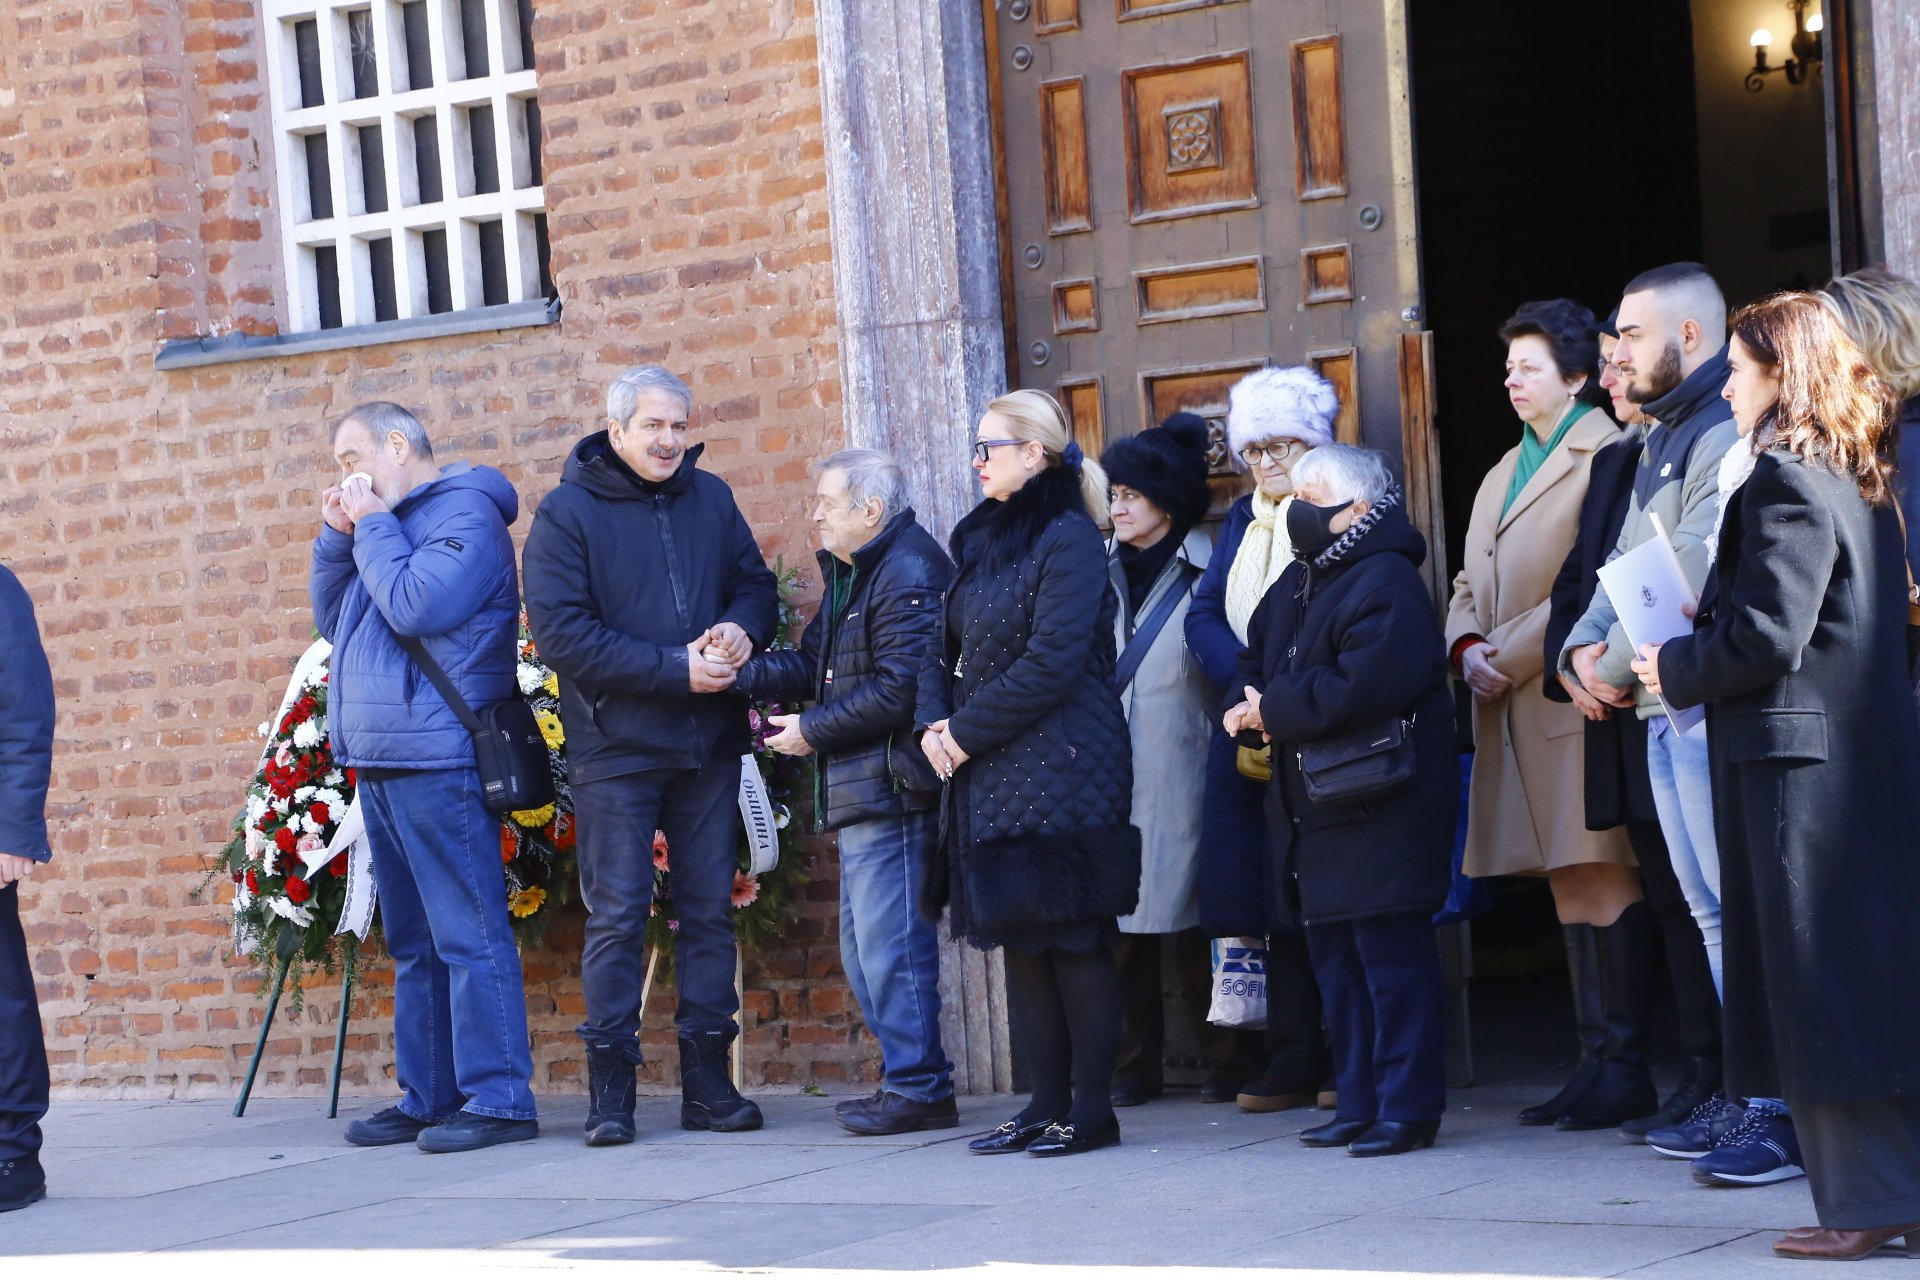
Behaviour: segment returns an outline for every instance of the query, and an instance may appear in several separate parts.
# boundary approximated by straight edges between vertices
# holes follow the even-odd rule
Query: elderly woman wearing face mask
[[[1308,1147],[1345,1146],[1353,1156],[1396,1155],[1433,1144],[1445,1105],[1444,983],[1431,918],[1447,896],[1459,781],[1452,702],[1439,624],[1419,569],[1427,551],[1377,453],[1336,444],[1314,451],[1294,469],[1295,498],[1286,515],[1294,559],[1253,618],[1239,670],[1242,698],[1223,717],[1227,733],[1257,732],[1273,745],[1274,772],[1266,796],[1274,853],[1291,908],[1303,928],[1332,1034],[1338,1094],[1336,1119],[1299,1135]],[[1399,781],[1344,786],[1338,764],[1357,760]]]
[[[1203,1086],[1202,1101],[1223,1102],[1236,1097],[1245,1110],[1271,1112],[1331,1101],[1320,1001],[1303,939],[1280,904],[1262,807],[1262,785],[1237,771],[1235,742],[1215,726],[1207,749],[1198,892],[1199,924],[1209,937],[1263,936],[1269,946],[1265,1068],[1258,1078],[1239,1082],[1220,1076]],[[1251,620],[1264,595],[1293,560],[1284,515],[1293,495],[1292,470],[1311,449],[1331,443],[1338,401],[1334,388],[1311,369],[1269,367],[1237,382],[1230,394],[1226,433],[1234,460],[1252,473],[1256,489],[1230,507],[1218,542],[1185,619],[1185,640],[1217,697],[1237,691],[1236,672]]]

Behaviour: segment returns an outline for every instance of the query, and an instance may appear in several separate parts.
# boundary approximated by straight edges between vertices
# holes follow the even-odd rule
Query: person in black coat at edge
[[[1920,909],[1920,860],[1912,855],[1920,820],[1920,726],[1909,698],[1907,562],[1884,450],[1897,415],[1898,400],[1812,295],[1788,292],[1745,308],[1734,317],[1726,395],[1749,447],[1731,450],[1720,472],[1723,524],[1691,634],[1642,648],[1635,674],[1675,708],[1705,706],[1722,870],[1727,1081],[1730,1094],[1785,1098],[1821,1225],[1792,1232],[1773,1246],[1782,1257],[1856,1259],[1903,1235],[1910,1255],[1920,1253],[1920,970],[1912,961],[1911,937]],[[1754,1108],[1746,1116],[1761,1141],[1778,1140],[1786,1118]]]
[[[823,599],[798,648],[757,653],[742,669],[736,687],[750,696],[812,701],[804,714],[773,716],[768,748],[793,756],[814,756],[816,828],[838,831],[840,871],[840,943],[842,964],[862,1016],[881,1047],[883,1083],[872,1096],[836,1104],[835,1120],[852,1133],[873,1136],[952,1127],[958,1123],[949,1063],[940,1038],[939,949],[936,929],[917,910],[917,895],[935,840],[940,784],[913,738],[919,672],[939,654],[944,594],[952,575],[952,562],[908,506],[904,476],[895,461],[873,449],[847,449],[818,463],[813,519],[820,536]]]
[[[726,1066],[739,1006],[731,898],[739,838],[740,761],[751,745],[746,703],[733,688],[739,667],[774,638],[778,625],[778,587],[726,482],[696,466],[705,445],[688,446],[693,396],[684,381],[657,365],[625,370],[609,385],[606,426],[575,445],[555,489],[540,503],[523,555],[528,620],[544,662],[558,674],[576,819],[581,897],[588,910],[581,971],[589,1087],[588,1146],[633,1142],[645,931],[653,898],[655,831],[668,840],[679,929],[675,932],[676,1027],[681,1071],[683,1128],[730,1132],[761,1128],[762,1112],[736,1090]]]
[[[1586,717],[1584,775],[1586,825],[1595,830],[1624,826],[1638,863],[1648,905],[1661,931],[1686,1069],[1677,1087],[1654,1114],[1624,1121],[1621,1135],[1641,1141],[1651,1129],[1680,1123],[1722,1085],[1720,1006],[1701,934],[1674,871],[1660,827],[1647,770],[1647,738],[1640,721],[1591,697],[1578,683],[1563,675],[1542,685],[1547,699],[1574,703]],[[1627,512],[1638,460],[1645,442],[1646,416],[1625,394],[1625,383],[1610,358],[1618,334],[1610,315],[1599,336],[1600,382],[1626,435],[1595,453],[1575,543],[1554,582],[1544,646],[1552,671],[1568,635],[1591,601],[1599,571],[1615,546]],[[1644,1063],[1647,991],[1654,957],[1634,949],[1615,956],[1615,971],[1604,976],[1629,987],[1629,1005],[1641,1011],[1638,1019],[1613,1025],[1604,1017],[1601,992],[1575,974],[1574,1009],[1583,1058],[1566,1090],[1538,1108],[1553,1118],[1568,1111],[1602,1076],[1606,1055],[1626,1053]]]
[[[1354,1157],[1399,1154],[1434,1143],[1446,1099],[1443,977],[1431,920],[1449,891],[1460,776],[1444,639],[1420,566],[1427,553],[1378,454],[1352,446],[1327,445],[1298,462],[1287,522],[1296,560],[1267,593],[1255,615],[1240,670],[1245,700],[1225,712],[1228,733],[1256,730],[1275,745],[1268,818],[1279,864],[1306,937],[1332,1035],[1338,1095],[1336,1118],[1299,1135],[1308,1147],[1346,1146]],[[1297,751],[1302,744],[1379,729],[1392,720],[1411,723],[1413,777],[1396,792],[1354,803],[1316,803],[1309,798]]]
[[[1261,783],[1238,772],[1235,740],[1216,729],[1210,733],[1203,775],[1204,792],[1197,893],[1199,925],[1211,938],[1260,937],[1267,948],[1265,1030],[1240,1035],[1262,1043],[1242,1051],[1266,1062],[1257,1072],[1228,1073],[1202,1083],[1202,1102],[1234,1101],[1246,1112],[1274,1113],[1316,1104],[1324,1110],[1335,1106],[1321,1002],[1304,939],[1285,904],[1273,867]],[[1309,367],[1268,367],[1247,374],[1230,391],[1226,428],[1230,465],[1250,473],[1254,489],[1232,503],[1185,617],[1185,641],[1217,697],[1237,698],[1236,674],[1251,620],[1267,590],[1293,560],[1284,515],[1293,498],[1292,469],[1311,449],[1331,443],[1340,402],[1333,386]]]
[[[45,1197],[46,1182],[39,1158],[42,1140],[39,1122],[48,1110],[50,1082],[33,974],[19,914],[19,883],[51,858],[46,815],[55,719],[54,687],[29,596],[12,572],[0,565],[0,685],[0,1212],[20,1209]]]
[[[1907,530],[1920,529],[1920,283],[1881,269],[1869,268],[1832,280],[1816,294],[1824,308],[1855,343],[1894,395],[1902,399],[1899,421],[1886,459],[1896,464],[1892,482]],[[1920,539],[1909,536],[1906,557],[1910,566],[1920,566]]]
[[[1132,766],[1129,731],[1115,688],[1114,598],[1099,523],[1107,509],[1105,473],[1071,441],[1060,406],[1045,393],[1021,389],[991,402],[978,425],[973,460],[985,499],[957,527],[950,542],[957,570],[948,596],[943,656],[922,670],[918,709],[924,753],[946,786],[941,847],[946,865],[929,876],[928,910],[949,906],[951,933],[982,950],[1003,947],[1010,1013],[1026,1050],[1034,1094],[1022,1112],[969,1145],[977,1153],[1073,1154],[1116,1143],[1121,1135],[1109,1100],[1121,1020],[1116,918],[1137,906],[1141,837],[1130,821]]]

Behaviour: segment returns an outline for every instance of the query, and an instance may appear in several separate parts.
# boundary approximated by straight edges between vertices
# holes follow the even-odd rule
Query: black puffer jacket
[[[1403,912],[1433,913],[1448,893],[1459,793],[1459,768],[1443,636],[1419,568],[1426,551],[1424,539],[1396,505],[1335,564],[1315,572],[1296,560],[1264,597],[1251,622],[1238,683],[1262,690],[1261,716],[1274,741],[1275,776],[1268,793],[1268,817],[1283,889],[1288,889],[1300,922],[1308,926]],[[1307,799],[1293,747],[1394,717],[1415,717],[1416,774],[1406,789],[1375,802],[1318,806]]]
[[[649,769],[694,769],[749,750],[746,705],[737,692],[691,693],[687,645],[715,624],[734,621],[762,649],[778,626],[778,588],[725,481],[696,469],[703,445],[687,450],[673,476],[663,483],[646,482],[617,460],[603,430],[580,441],[563,470],[562,484],[541,501],[523,554],[527,614],[543,660],[561,677],[561,710],[567,736],[570,779],[577,784]]]
[[[819,613],[806,630],[799,649],[759,653],[742,669],[737,687],[751,696],[816,702],[800,719],[801,731],[818,757],[815,809],[819,828],[833,830],[866,820],[933,808],[941,786],[917,743],[915,706],[921,669],[939,659],[944,595],[954,572],[949,557],[906,509],[897,514],[846,564],[824,551],[817,553],[825,589]]]
[[[1004,501],[986,500],[962,521],[951,540],[957,569],[947,602],[945,660],[922,671],[918,718],[922,725],[946,719],[957,744],[971,756],[949,786],[944,826],[953,932],[986,949],[1009,941],[1028,948],[1051,945],[1049,935],[1079,939],[1091,923],[1129,913],[1138,899],[1140,838],[1130,819],[1132,768],[1129,732],[1114,684],[1116,600],[1108,580],[1105,545],[1081,498],[1077,473],[1069,467],[1053,465]]]

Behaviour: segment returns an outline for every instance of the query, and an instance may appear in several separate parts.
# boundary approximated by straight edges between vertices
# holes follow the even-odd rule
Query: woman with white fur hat
[[[1200,924],[1210,937],[1254,936],[1268,938],[1267,1068],[1259,1079],[1239,1085],[1239,1106],[1249,1111],[1280,1111],[1332,1099],[1320,1088],[1329,1073],[1319,994],[1303,940],[1280,903],[1263,808],[1263,785],[1239,773],[1235,742],[1215,723],[1207,753],[1199,883]],[[1332,442],[1338,399],[1333,386],[1308,367],[1269,367],[1242,378],[1230,392],[1226,434],[1236,468],[1252,471],[1256,489],[1232,504],[1208,567],[1196,586],[1185,621],[1186,643],[1225,706],[1240,699],[1234,676],[1250,620],[1267,591],[1293,559],[1284,513],[1292,498],[1291,469],[1308,450]],[[1203,1101],[1224,1101],[1234,1093],[1225,1081],[1216,1081],[1203,1091]]]

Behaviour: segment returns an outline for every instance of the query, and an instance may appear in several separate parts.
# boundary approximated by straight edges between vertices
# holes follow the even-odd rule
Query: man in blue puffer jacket
[[[421,422],[399,405],[377,401],[353,409],[335,426],[332,447],[345,479],[321,498],[325,525],[313,548],[309,593],[318,630],[332,643],[329,719],[335,761],[355,769],[374,865],[387,948],[395,960],[395,1075],[404,1095],[396,1106],[348,1126],[347,1140],[363,1147],[414,1142],[424,1152],[462,1151],[537,1137],[522,975],[511,927],[499,850],[499,820],[485,809],[471,736],[400,644],[398,636],[419,637],[471,708],[513,698],[519,598],[509,525],[518,516],[518,495],[500,471],[463,463],[439,467]]]

